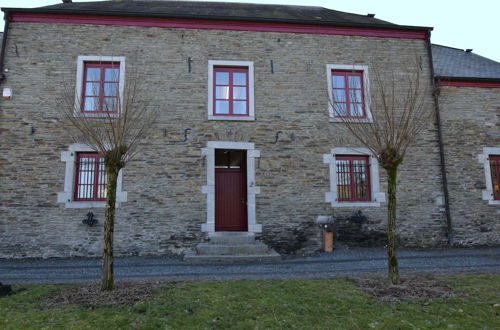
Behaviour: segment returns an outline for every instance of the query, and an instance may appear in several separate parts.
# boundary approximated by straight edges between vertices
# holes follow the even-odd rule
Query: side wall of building
[[[384,80],[413,70],[416,57],[422,58],[422,83],[430,85],[431,78],[426,41],[413,39],[259,32],[34,23],[12,23],[6,50],[5,67],[10,70],[2,87],[11,87],[15,96],[9,101],[0,101],[2,140],[1,144],[0,227],[0,257],[99,256],[101,247],[103,209],[69,209],[57,201],[57,193],[63,190],[65,165],[60,156],[73,142],[59,102],[62,90],[74,90],[78,55],[126,56],[127,67],[140,69],[151,103],[161,108],[161,115],[148,140],[141,145],[141,152],[123,171],[123,187],[129,198],[117,211],[115,250],[118,255],[182,253],[205,238],[200,229],[206,215],[206,198],[201,188],[206,182],[206,161],[201,152],[209,141],[237,141],[252,142],[261,155],[257,163],[255,184],[261,188],[256,200],[256,220],[263,226],[262,239],[280,252],[311,251],[320,248],[320,230],[314,222],[318,215],[333,215],[341,219],[343,234],[339,238],[345,245],[383,245],[386,225],[385,202],[379,207],[333,209],[324,199],[330,188],[329,166],[323,163],[323,155],[331,152],[332,148],[352,146],[356,144],[342,129],[342,124],[329,122],[326,71],[326,64],[364,64],[374,66]],[[399,175],[399,236],[404,246],[436,246],[446,243],[438,149],[433,123],[429,123],[429,128],[409,151]],[[207,117],[207,77],[209,60],[253,61],[255,70],[255,122],[209,121]],[[88,211],[95,212],[99,224],[91,228],[81,223]],[[385,175],[381,172],[381,189],[385,191]],[[192,57],[192,71],[188,70],[188,57]],[[425,101],[432,107],[431,91]],[[358,211],[362,212],[361,220],[352,216]],[[188,128],[187,142],[182,141]],[[376,83],[371,90],[377,92]]]
[[[500,88],[484,88],[441,86],[439,100],[443,129],[443,136],[449,187],[451,216],[453,223],[454,243],[461,246],[482,245],[500,245],[500,205],[491,203],[483,198],[483,192],[486,188],[486,178],[491,173],[485,173],[483,153],[485,147],[493,147],[500,148]]]

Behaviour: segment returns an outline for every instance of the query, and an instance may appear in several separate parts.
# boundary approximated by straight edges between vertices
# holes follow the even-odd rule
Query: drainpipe
[[[450,205],[448,185],[446,169],[446,164],[444,150],[443,138],[439,104],[439,96],[440,90],[436,83],[435,74],[433,66],[433,60],[430,37],[430,30],[427,40],[428,55],[430,63],[431,75],[431,84],[433,88],[433,98],[435,110],[435,117],[437,128],[437,134],[440,157],[440,164],[443,187],[444,198],[445,208],[445,213],[447,229],[446,228],[447,242],[448,246],[453,246],[453,239],[452,222],[450,209]]]
[[[4,16],[5,23],[1,50],[0,55],[0,82],[4,81],[6,78],[4,71],[4,64],[5,52],[7,40],[7,36],[9,28],[9,18],[8,11],[5,11]]]

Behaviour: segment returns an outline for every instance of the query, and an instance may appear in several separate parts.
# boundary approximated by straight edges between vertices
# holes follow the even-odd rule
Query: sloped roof
[[[121,0],[117,1],[80,2],[70,3],[61,3],[54,5],[36,8],[11,8],[7,9],[22,12],[77,14],[108,15],[139,16],[182,18],[216,19],[269,22],[275,22],[362,27],[369,27],[395,29],[428,30],[432,28],[399,25],[364,15],[353,14],[320,7],[264,4],[218,2],[186,1],[154,1]]]
[[[436,77],[459,78],[481,78],[500,79],[500,63],[473,53],[459,49],[433,44],[432,49],[433,62],[435,75]]]

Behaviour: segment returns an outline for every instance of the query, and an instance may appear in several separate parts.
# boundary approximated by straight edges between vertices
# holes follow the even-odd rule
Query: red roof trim
[[[446,79],[448,80],[438,80],[438,85],[441,86],[445,86],[466,87],[489,88],[500,88],[500,81],[497,82],[493,81],[485,81],[463,80],[450,80]]]
[[[113,25],[178,28],[212,29],[251,31],[282,32],[295,33],[349,35],[375,37],[403,38],[414,39],[427,39],[428,35],[428,31],[356,27],[330,26],[323,25],[303,24],[246,21],[226,20],[214,20],[171,18],[138,17],[94,15],[68,14],[18,13],[10,13],[10,21],[15,22],[65,23],[76,24]]]

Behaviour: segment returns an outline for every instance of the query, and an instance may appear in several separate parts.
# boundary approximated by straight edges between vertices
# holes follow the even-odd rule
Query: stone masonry
[[[483,164],[479,159],[484,147],[500,147],[500,88],[459,87],[443,86],[440,88],[439,103],[443,126],[445,151],[445,156],[447,160],[448,180],[448,185],[450,193],[450,205],[453,224],[454,243],[461,246],[482,245],[492,245],[499,244],[500,222],[500,204],[491,204],[482,198],[482,191],[486,189],[485,182],[485,170]]]
[[[364,64],[377,69],[383,79],[390,79],[392,73],[412,71],[416,57],[422,59],[422,83],[430,86],[432,80],[426,40],[413,39],[289,33],[234,31],[12,22],[6,49],[5,66],[9,71],[1,87],[11,87],[14,94],[13,100],[0,100],[1,149],[0,158],[0,258],[96,256],[101,254],[103,209],[92,209],[100,223],[93,227],[83,226],[82,221],[89,209],[69,209],[57,201],[57,193],[63,190],[65,165],[60,156],[73,143],[59,102],[64,89],[74,90],[77,56],[125,56],[127,67],[141,70],[151,103],[161,108],[161,116],[138,155],[123,171],[123,189],[129,196],[117,211],[115,249],[116,255],[182,254],[206,238],[200,227],[206,218],[206,197],[200,189],[206,182],[206,164],[201,152],[209,141],[251,141],[260,152],[256,170],[256,183],[260,188],[260,194],[256,195],[256,219],[263,227],[261,239],[280,253],[311,252],[321,248],[321,231],[315,223],[316,216],[333,214],[342,219],[344,236],[338,237],[344,245],[366,245],[365,237],[372,238],[369,245],[383,245],[386,224],[386,202],[379,207],[333,209],[324,196],[330,189],[329,169],[322,157],[335,147],[355,146],[354,142],[342,129],[342,124],[329,122],[326,71],[326,64]],[[430,122],[428,128],[409,151],[399,175],[399,237],[403,246],[439,246],[445,244],[445,223],[436,129]],[[253,61],[255,70],[255,121],[211,121],[207,119],[207,66],[209,60]],[[463,220],[455,222],[455,229],[463,244],[498,244],[498,220],[498,208],[484,208],[479,196],[476,204],[467,209],[469,196],[457,192],[452,201]],[[467,183],[480,190],[482,172],[476,169],[475,155],[479,153],[480,135],[473,133],[474,147],[463,150],[470,159],[465,165],[475,167],[476,175]],[[354,225],[348,220],[358,211],[362,211],[363,221]],[[445,139],[467,139],[460,128]],[[381,190],[386,191],[385,176],[381,171]],[[498,140],[498,124],[489,134]],[[188,72],[187,57],[192,57],[192,72]],[[430,90],[426,106],[434,107]],[[277,143],[273,143],[278,130],[282,132]],[[186,141],[182,142],[186,128],[190,128]],[[472,220],[466,214],[471,211],[476,214]],[[446,121],[456,120],[449,114]],[[274,74],[269,68],[273,60]],[[372,83],[372,92],[378,92]]]

